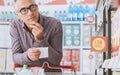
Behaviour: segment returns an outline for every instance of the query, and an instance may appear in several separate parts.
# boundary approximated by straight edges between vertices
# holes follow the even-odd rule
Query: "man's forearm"
[[[13,60],[15,64],[18,64],[23,65],[28,63],[31,62],[28,58],[27,56],[27,52],[23,52],[25,53],[17,53],[13,54]]]

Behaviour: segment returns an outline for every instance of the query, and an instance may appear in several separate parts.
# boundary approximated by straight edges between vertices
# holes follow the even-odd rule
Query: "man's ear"
[[[18,13],[16,12],[13,13],[18,17]]]

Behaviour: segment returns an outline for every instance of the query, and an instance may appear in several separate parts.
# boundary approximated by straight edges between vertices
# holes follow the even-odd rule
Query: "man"
[[[44,61],[49,63],[49,65],[55,66],[59,66],[62,58],[62,26],[61,22],[55,19],[55,18],[43,16],[44,15],[39,14],[38,7],[35,2],[34,0],[14,0],[15,13],[18,18],[19,19],[16,19],[9,24],[11,25],[10,32],[12,42],[12,46],[13,60],[15,64],[19,64],[21,65],[25,64],[34,65],[42,65]],[[48,58],[40,58],[41,51],[36,48],[37,47],[48,47]],[[47,71],[54,71],[56,70],[49,69],[44,70]],[[58,69],[57,71],[59,71]]]

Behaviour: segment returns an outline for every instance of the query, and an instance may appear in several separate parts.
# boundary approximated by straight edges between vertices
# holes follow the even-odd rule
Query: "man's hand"
[[[28,51],[28,58],[33,61],[38,60],[40,56],[41,53],[39,49],[35,48],[29,48]]]
[[[33,34],[36,41],[39,41],[43,39],[43,32],[44,28],[43,28],[41,24],[40,26],[40,24],[35,22],[31,22],[30,29],[31,27],[32,33]]]

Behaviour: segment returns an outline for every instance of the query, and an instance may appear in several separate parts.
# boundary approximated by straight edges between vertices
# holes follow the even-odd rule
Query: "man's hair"
[[[17,9],[16,6],[16,2],[19,0],[13,0],[13,3],[12,4],[14,9],[16,10]],[[33,0],[34,2],[36,1],[34,0]]]

